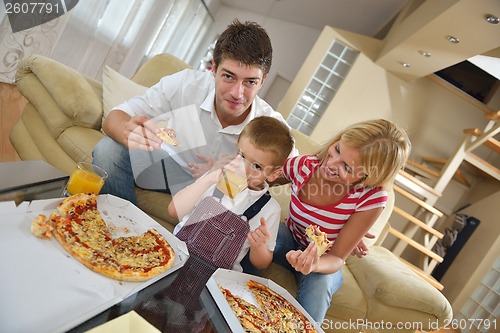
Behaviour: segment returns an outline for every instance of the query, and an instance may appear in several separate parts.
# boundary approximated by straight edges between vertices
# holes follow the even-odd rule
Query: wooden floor
[[[10,142],[9,137],[10,130],[19,118],[23,109],[27,102],[27,101],[18,91],[15,85],[8,84],[0,82],[0,125],[1,129],[0,144],[0,162],[7,162],[18,161],[20,159]]]

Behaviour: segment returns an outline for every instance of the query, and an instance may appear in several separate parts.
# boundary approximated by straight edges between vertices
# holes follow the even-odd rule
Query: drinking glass
[[[91,193],[98,194],[101,190],[108,175],[106,171],[99,167],[90,163],[84,162],[78,162],[76,168],[71,175],[66,186],[65,192],[63,193],[65,196],[72,195],[79,193]]]
[[[217,184],[217,188],[226,195],[232,199],[233,199],[248,186],[247,181],[247,177],[240,172],[236,172],[232,170],[225,170],[223,167],[222,172],[222,176],[219,180]]]

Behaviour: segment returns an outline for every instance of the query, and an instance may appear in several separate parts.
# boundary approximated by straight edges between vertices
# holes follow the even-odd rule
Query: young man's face
[[[219,119],[223,127],[240,124],[246,117],[250,111],[250,107],[255,97],[261,88],[266,78],[262,70],[256,66],[248,66],[231,59],[225,59],[219,64],[218,68],[213,67],[213,71],[215,78],[215,108]]]
[[[277,179],[281,173],[281,166],[275,166],[275,154],[271,152],[262,150],[255,146],[248,138],[242,137],[238,143],[239,154],[243,161],[248,179],[248,184],[249,188],[257,190],[262,188],[262,184],[266,181],[271,182]]]

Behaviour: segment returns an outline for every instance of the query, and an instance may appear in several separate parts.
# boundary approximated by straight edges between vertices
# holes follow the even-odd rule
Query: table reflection
[[[84,323],[71,330],[70,333],[84,332],[133,310],[162,332],[194,332],[201,332],[205,333],[212,332],[226,332],[230,331],[217,305],[206,287],[206,283],[217,268],[194,256],[190,256],[182,268],[147,287]]]

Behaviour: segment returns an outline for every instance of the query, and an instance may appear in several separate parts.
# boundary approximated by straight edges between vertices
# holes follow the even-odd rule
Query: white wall
[[[258,95],[264,97],[277,74],[292,82],[297,72],[306,58],[319,35],[320,31],[284,21],[273,19],[253,12],[237,10],[235,8],[221,5],[215,14],[215,21],[211,28],[208,32],[206,38],[197,51],[196,62],[202,57],[210,43],[236,18],[242,21],[254,21],[260,24],[269,33],[273,47],[273,61],[270,73],[264,86]],[[192,67],[197,67],[199,63],[191,63]]]

